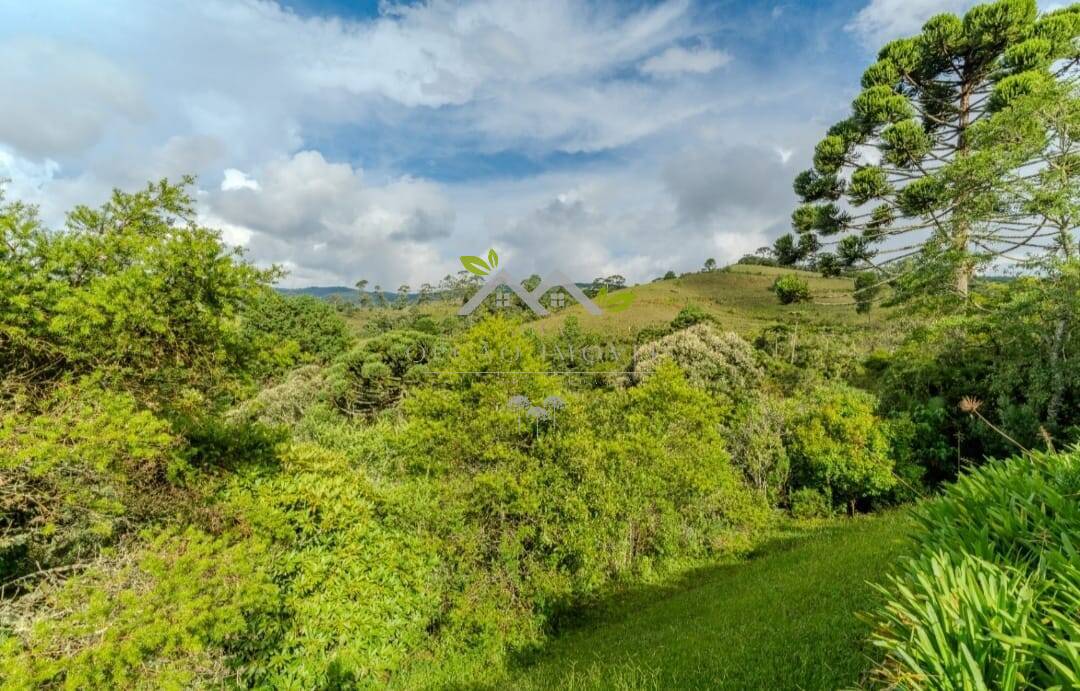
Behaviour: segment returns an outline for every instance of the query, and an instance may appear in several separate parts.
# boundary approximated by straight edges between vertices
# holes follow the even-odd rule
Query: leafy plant
[[[772,285],[771,289],[777,296],[781,304],[791,304],[809,301],[811,297],[809,286],[806,281],[793,274],[787,274],[777,277]]]
[[[990,463],[959,479],[940,499],[926,503],[916,512],[919,528],[914,540],[919,550],[881,590],[890,601],[874,616],[878,627],[871,641],[886,654],[875,674],[883,686],[910,686],[952,689],[993,688],[1071,688],[1080,683],[1080,622],[1075,615],[1080,607],[1080,570],[1077,566],[1078,554],[1070,536],[1080,533],[1080,507],[1074,498],[1080,489],[1080,448],[1061,455],[1039,454]]]

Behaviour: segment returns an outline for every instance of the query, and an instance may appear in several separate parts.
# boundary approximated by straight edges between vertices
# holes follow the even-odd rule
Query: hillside
[[[883,312],[875,309],[868,315],[857,315],[853,307],[852,284],[848,279],[822,278],[819,274],[760,266],[734,265],[722,270],[706,273],[689,274],[680,278],[638,285],[627,289],[635,298],[625,310],[593,316],[576,304],[550,317],[535,322],[536,330],[545,334],[558,330],[568,316],[575,316],[584,329],[601,333],[610,337],[621,337],[645,327],[670,322],[686,304],[695,304],[713,315],[721,325],[743,335],[751,334],[772,323],[792,323],[864,325],[880,322]],[[794,305],[781,305],[769,288],[778,275],[794,273],[808,281],[814,302]]]

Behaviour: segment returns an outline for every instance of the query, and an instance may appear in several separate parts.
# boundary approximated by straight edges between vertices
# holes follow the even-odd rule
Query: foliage
[[[494,653],[535,643],[543,625],[573,603],[615,580],[648,577],[686,559],[746,550],[765,517],[764,504],[746,490],[730,463],[717,430],[721,410],[706,394],[688,385],[676,367],[662,365],[641,385],[625,390],[561,396],[566,406],[542,424],[529,424],[506,402],[516,394],[537,402],[557,392],[555,381],[543,375],[525,375],[511,380],[472,374],[502,370],[537,371],[538,359],[529,340],[517,334],[508,322],[496,319],[481,323],[461,345],[449,368],[458,372],[443,389],[419,389],[405,401],[406,420],[393,442],[396,466],[415,478],[432,478],[430,506],[444,507],[444,511],[424,517],[424,529],[443,540],[453,579],[439,629],[455,640],[467,635],[471,649]]]
[[[754,388],[760,383],[762,372],[756,361],[752,346],[736,334],[729,332],[720,332],[707,323],[700,323],[639,347],[634,354],[633,372],[637,378],[646,378],[665,361],[672,361],[685,371],[689,381],[712,391],[734,396]]]
[[[0,632],[0,666],[5,672],[4,688],[94,688],[173,689],[224,685],[236,678],[236,659],[229,654],[266,635],[260,624],[272,611],[277,590],[262,567],[258,541],[231,542],[191,530],[160,533],[132,556],[99,562],[60,585],[50,585],[37,592],[15,617],[6,620]]]
[[[734,412],[724,427],[725,437],[735,465],[742,470],[747,483],[765,497],[771,505],[778,505],[786,489],[790,473],[790,462],[784,445],[783,436],[786,421],[783,401],[767,393],[760,392],[749,394],[737,401]]]
[[[445,353],[446,345],[440,338],[427,333],[412,331],[392,331],[365,341],[340,357],[327,373],[330,396],[339,409],[350,414],[372,414],[393,404],[402,396],[406,386],[424,381],[431,374],[430,363]]]
[[[1074,86],[1080,16],[1077,6],[1039,15],[1035,0],[999,0],[970,8],[963,18],[943,13],[930,18],[917,36],[896,39],[884,46],[861,80],[863,90],[852,103],[852,116],[834,125],[815,149],[814,168],[798,175],[793,186],[804,203],[791,215],[794,228],[804,238],[840,236],[830,266],[887,268],[902,297],[950,292],[966,298],[974,269],[1023,247],[1033,251],[1057,250],[1071,242],[1077,198],[1076,136],[1080,114]],[[909,246],[881,251],[878,243],[901,234],[916,234]]]
[[[792,492],[789,499],[791,514],[798,519],[810,519],[825,518],[831,515],[833,510],[831,497],[827,493],[812,487],[803,487]]]
[[[1069,536],[1080,532],[1080,507],[1074,498],[1080,489],[1080,448],[1060,455],[1039,454],[990,463],[959,479],[940,499],[922,505],[918,511],[917,552],[881,590],[891,599],[877,614],[873,643],[886,653],[876,675],[884,686],[947,688],[1071,688],[1080,683],[1080,653],[1075,646],[1080,634],[1076,612],[1080,604],[1080,573],[1075,546]]]
[[[1042,276],[1028,276],[979,288],[984,308],[968,314],[941,319],[913,331],[897,351],[880,362],[880,391],[884,408],[899,416],[907,416],[918,428],[917,447],[936,481],[954,476],[959,457],[979,461],[984,457],[1010,453],[1014,450],[992,430],[961,412],[957,406],[965,395],[984,401],[983,414],[1027,448],[1045,447],[1044,430],[1061,447],[1080,436],[1080,371],[1068,364],[1080,356],[1080,330],[1075,327],[1076,314],[1080,313],[1080,263],[1074,261],[1049,264]]]
[[[279,351],[294,343],[299,353],[299,363],[317,362],[325,364],[344,352],[353,340],[345,323],[335,308],[326,301],[309,295],[287,296],[267,288],[259,293],[258,297],[245,306],[242,316],[247,337],[258,343],[260,347],[273,351]]]
[[[843,384],[833,383],[813,388],[796,399],[788,423],[786,445],[791,461],[793,487],[811,487],[826,491],[836,504],[854,510],[857,503],[883,495],[894,486],[894,460],[884,422],[875,415],[877,401],[872,395]]]
[[[180,442],[168,423],[137,407],[131,396],[102,389],[98,382],[88,381],[77,384],[60,383],[45,398],[24,395],[6,410],[0,409],[0,504],[4,518],[0,526],[0,584],[36,571],[95,558],[98,551],[151,519],[174,510],[169,503],[180,498],[178,486],[189,468],[181,453]]]
[[[697,305],[693,304],[686,304],[679,312],[670,324],[670,328],[675,331],[681,330],[700,323],[713,321],[711,317],[707,312]]]
[[[16,204],[0,208],[4,281],[0,282],[0,352],[4,370],[54,377],[64,372],[87,373],[92,371],[156,399],[172,402],[188,397],[187,389],[210,393],[226,390],[251,362],[249,344],[243,337],[236,317],[276,273],[256,270],[223,244],[219,233],[196,225],[193,202],[184,189],[193,181],[186,178],[180,186],[163,181],[131,195],[118,191],[98,210],[78,206],[68,217],[66,232],[50,233],[41,228],[30,208]]]
[[[363,469],[340,454],[309,444],[298,444],[284,454],[281,468],[272,473],[256,472],[240,474],[228,492],[228,502],[248,531],[269,550],[260,567],[277,586],[277,598],[259,633],[244,649],[244,683],[261,688],[347,688],[387,681],[391,673],[404,668],[412,655],[431,648],[430,627],[440,611],[443,579],[438,545],[413,527],[408,502],[376,489],[365,476]]]
[[[793,274],[786,274],[776,278],[771,287],[772,292],[774,292],[781,303],[784,305],[810,301],[811,297],[810,289],[806,281]]]

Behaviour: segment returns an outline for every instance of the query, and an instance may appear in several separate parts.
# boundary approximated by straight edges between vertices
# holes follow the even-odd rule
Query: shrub
[[[777,296],[781,304],[790,304],[809,301],[811,299],[811,295],[808,283],[804,280],[793,274],[786,274],[776,278],[772,284],[771,289]]]
[[[858,502],[883,495],[895,485],[894,462],[884,422],[875,415],[876,399],[870,394],[842,384],[830,384],[817,387],[795,399],[785,439],[792,466],[793,484],[798,487],[810,487],[826,491],[838,505],[847,505],[852,512]]]
[[[276,473],[254,472],[240,475],[228,492],[228,504],[257,542],[268,546],[260,566],[277,586],[275,605],[261,624],[260,635],[237,653],[243,655],[246,684],[259,688],[351,688],[386,683],[392,674],[406,667],[411,658],[431,649],[438,640],[435,625],[446,596],[439,544],[419,528],[408,507],[411,500],[380,491],[366,478],[363,469],[340,454],[307,444],[291,446]],[[438,506],[424,506],[430,520],[438,521]]]
[[[392,331],[368,340],[341,356],[328,371],[327,378],[331,398],[339,409],[350,414],[373,414],[395,403],[402,395],[407,384],[422,382],[430,371],[428,364],[439,356],[444,347],[443,339],[427,333],[410,331]]]
[[[683,307],[672,321],[670,325],[672,330],[681,330],[700,323],[713,321],[712,317],[704,310],[699,306],[692,304],[688,304]]]
[[[27,399],[0,414],[0,505],[3,509],[0,583],[28,572],[94,558],[101,547],[110,544],[145,521],[172,511],[171,501],[179,499],[178,483],[189,469],[180,452],[182,445],[168,423],[139,408],[130,395],[103,390],[98,383],[88,381],[78,384],[61,384],[44,400]]]
[[[802,519],[826,518],[832,514],[832,502],[830,497],[818,489],[807,487],[793,491],[789,499],[791,513],[795,518]]]
[[[47,585],[15,605],[16,614],[0,630],[0,667],[5,673],[5,688],[169,688],[222,687],[236,679],[239,661],[236,651],[268,634],[262,625],[273,610],[277,589],[268,579],[260,561],[262,546],[253,540],[234,543],[193,530],[161,533],[135,552],[92,564],[79,574],[58,585]]]
[[[93,370],[142,397],[165,403],[184,397],[189,387],[202,392],[226,393],[253,365],[249,342],[242,337],[237,315],[277,273],[257,270],[224,244],[219,233],[196,225],[194,203],[184,188],[194,180],[187,179],[179,186],[162,181],[132,195],[118,191],[98,210],[78,206],[68,217],[65,233],[47,233],[24,207],[0,207],[0,230],[5,246],[0,296],[0,337],[5,345],[0,356],[7,366],[37,380],[52,379],[64,373],[86,374]]]
[[[505,320],[484,321],[466,338],[448,369],[469,373],[448,377],[446,388],[419,388],[404,401],[405,422],[391,437],[392,465],[416,481],[428,478],[426,505],[443,509],[423,516],[421,532],[439,536],[450,577],[443,612],[434,625],[448,641],[491,657],[537,643],[546,626],[569,606],[615,581],[650,578],[679,564],[712,555],[748,550],[767,515],[766,503],[747,489],[725,453],[718,428],[722,411],[706,393],[689,385],[678,368],[662,363],[641,385],[621,390],[569,394],[559,391],[555,380],[543,375],[492,378],[470,373],[510,369],[534,372],[539,361],[530,342]],[[507,403],[510,396],[521,395],[539,403],[558,393],[565,404],[542,422],[530,422]]]
[[[1080,684],[1080,653],[1075,646],[1080,637],[1080,573],[1075,546],[1069,536],[1080,533],[1080,505],[1075,500],[1080,487],[1080,448],[1061,455],[1037,455],[990,463],[961,478],[939,499],[922,504],[916,514],[918,551],[881,590],[890,601],[876,613],[877,628],[871,641],[886,654],[876,671],[877,680],[889,687],[917,685],[938,688],[1073,688]]]
[[[790,463],[783,441],[786,417],[783,401],[765,393],[751,393],[739,401],[729,421],[725,423],[725,437],[734,464],[741,469],[749,485],[766,497],[771,505],[779,503],[785,492],[790,474]]]
[[[286,296],[268,288],[259,292],[257,297],[245,306],[242,315],[246,337],[271,350],[280,350],[283,343],[295,343],[300,362],[328,363],[348,349],[353,340],[344,321],[335,307],[328,302],[309,295]]]
[[[640,378],[646,378],[665,361],[671,361],[679,365],[686,373],[689,381],[712,391],[731,395],[757,387],[763,374],[756,361],[753,348],[737,334],[730,332],[719,332],[709,324],[698,324],[639,347],[634,354],[633,373]]]

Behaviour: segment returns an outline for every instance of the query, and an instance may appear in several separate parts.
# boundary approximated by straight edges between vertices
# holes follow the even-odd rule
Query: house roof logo
[[[469,315],[493,292],[502,285],[512,290],[537,316],[548,316],[550,313],[538,299],[551,290],[557,288],[564,290],[579,303],[591,314],[598,315],[603,312],[578,286],[561,272],[557,272],[546,278],[532,291],[528,291],[514,277],[504,270],[498,270],[499,258],[494,250],[490,249],[487,255],[487,260],[477,256],[461,256],[461,263],[467,271],[480,276],[488,276],[487,280],[477,293],[460,308],[457,314],[461,316]]]

